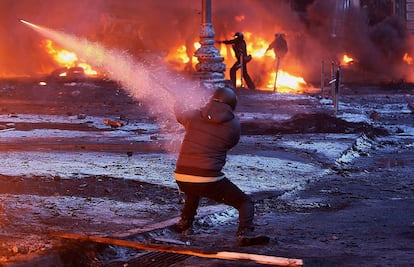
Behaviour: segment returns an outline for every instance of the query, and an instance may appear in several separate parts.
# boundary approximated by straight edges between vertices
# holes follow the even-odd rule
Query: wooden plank
[[[121,238],[126,237],[137,234],[151,231],[167,227],[177,223],[180,218],[179,217],[175,217],[170,219],[152,224],[132,229],[122,232],[111,234],[111,236]],[[220,205],[215,205],[200,207],[198,211],[198,216],[204,216],[223,211],[231,207],[223,204],[218,204]]]
[[[255,262],[261,264],[281,266],[296,267],[303,266],[303,259],[297,259],[255,254],[227,251],[211,251],[192,248],[157,244],[151,244],[120,239],[110,238],[78,234],[68,233],[54,232],[50,235],[57,237],[68,239],[83,241],[87,241],[111,245],[126,247],[141,250],[147,250],[196,256],[197,257],[229,260],[236,261],[246,261]]]
[[[1,130],[0,129],[0,133],[3,132],[12,131],[16,129],[14,128],[6,128]]]

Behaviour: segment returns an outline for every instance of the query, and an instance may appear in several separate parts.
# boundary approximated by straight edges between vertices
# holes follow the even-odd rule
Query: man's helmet
[[[237,97],[234,91],[231,89],[227,87],[223,87],[225,88],[220,88],[216,90],[211,99],[213,101],[224,103],[230,105],[233,111],[236,107],[237,103]]]
[[[238,38],[243,39],[244,37],[243,33],[241,32],[237,32],[234,34],[234,38]]]

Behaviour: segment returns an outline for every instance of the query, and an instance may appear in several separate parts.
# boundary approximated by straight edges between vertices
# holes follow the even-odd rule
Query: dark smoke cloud
[[[357,64],[360,71],[365,74],[370,74],[373,80],[382,81],[398,80],[401,79],[412,81],[411,75],[412,67],[403,61],[404,54],[413,55],[411,48],[412,38],[409,32],[406,30],[405,23],[400,17],[394,16],[389,16],[375,24],[368,25],[365,10],[351,10],[351,14],[347,19],[347,26],[344,30],[344,48],[358,60]]]
[[[94,0],[72,1],[50,0],[1,0],[0,8],[0,76],[11,75],[36,75],[50,72],[57,67],[41,45],[42,37],[18,21],[22,19],[39,25],[77,35],[102,44],[107,47],[123,50],[137,56],[143,53],[151,52],[162,56],[167,54],[171,48],[183,44],[187,44],[189,56],[194,53],[193,43],[198,41],[201,19],[201,0],[179,0],[175,1],[155,0]],[[228,39],[237,31],[250,32],[271,42],[275,32],[285,32],[289,47],[289,51],[283,64],[287,71],[292,71],[310,81],[318,81],[320,76],[321,60],[328,62],[334,59],[338,60],[344,52],[348,53],[358,61],[353,67],[364,73],[379,74],[389,79],[404,78],[408,79],[409,70],[401,58],[406,52],[411,53],[411,36],[405,32],[403,26],[395,17],[368,26],[365,13],[355,7],[343,17],[338,13],[335,0],[317,0],[307,6],[305,15],[292,10],[289,0],[212,0],[213,22],[216,33],[216,39]],[[253,60],[251,64],[251,75],[256,81],[260,81],[261,72],[271,71]],[[345,21],[344,26],[340,27],[339,21]],[[357,76],[348,76],[349,81]]]

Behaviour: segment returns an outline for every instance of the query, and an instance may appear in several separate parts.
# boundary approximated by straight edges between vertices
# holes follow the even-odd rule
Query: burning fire
[[[259,63],[265,69],[261,73],[263,81],[263,84],[258,84],[257,87],[265,90],[274,90],[276,84],[277,92],[292,93],[292,92],[297,93],[301,92],[303,87],[306,86],[306,82],[302,77],[289,73],[285,70],[283,70],[283,66],[284,60],[281,60],[279,68],[277,71],[277,81],[275,85],[276,70],[277,61],[274,53],[270,51],[266,54],[266,49],[272,41],[253,34],[250,32],[243,32],[246,40],[248,54],[252,55],[254,61]],[[220,52],[225,58],[230,58],[227,55],[227,48],[222,46]],[[240,86],[241,82],[239,78],[236,85]],[[233,61],[228,64],[233,64]]]
[[[176,70],[178,71],[183,69],[183,65],[185,66],[184,69],[188,68],[188,66],[194,67],[197,62],[197,58],[195,56],[189,57],[187,49],[185,45],[182,45],[174,49],[165,57],[165,61],[169,62],[171,67]],[[193,45],[194,49],[196,50],[201,46],[200,43],[196,42]]]
[[[345,54],[344,53],[342,60],[343,63],[346,64],[352,64],[354,61],[355,60],[351,57]]]
[[[264,90],[272,90],[275,84],[276,70],[276,61],[274,53],[270,51],[266,54],[266,49],[273,40],[268,40],[256,34],[252,34],[251,32],[244,32],[244,36],[246,40],[248,54],[251,54],[254,62],[255,66],[263,67],[263,71],[260,71],[260,84],[256,84],[256,88]],[[307,84],[303,78],[288,72],[285,68],[289,67],[286,62],[282,59],[278,72],[276,86],[278,92],[300,93]],[[168,63],[171,68],[178,71],[183,70],[188,70],[190,66],[193,70],[198,62],[196,57],[190,56],[185,45],[181,45],[172,49],[164,59],[164,61]],[[220,55],[224,57],[227,70],[225,74],[228,79],[229,77],[229,68],[233,65],[235,61],[231,46],[223,45],[219,46]],[[240,70],[236,73],[238,75],[236,83],[237,86],[242,86],[241,75]],[[194,52],[200,47],[200,42],[194,42]],[[254,79],[253,69],[250,64],[249,73],[252,77]],[[243,20],[243,16],[241,16],[236,18]]]
[[[405,53],[403,57],[403,61],[410,65],[412,64],[413,60],[413,58],[409,55],[407,54],[409,53]]]
[[[302,86],[306,85],[305,81],[302,77],[298,77],[281,70],[277,73],[277,92],[298,92]],[[272,89],[273,91],[274,85],[274,81],[276,76],[276,72],[272,72],[270,75],[270,80],[267,86],[265,87],[268,89]]]
[[[76,54],[67,50],[57,48],[54,44],[50,39],[46,39],[45,41],[44,39],[44,46],[48,54],[52,55],[54,59],[60,66],[68,68],[76,67],[80,67],[83,68],[85,74],[91,76],[97,75],[98,73],[97,71],[93,69],[90,65],[79,60]],[[62,73],[63,77],[66,73]]]

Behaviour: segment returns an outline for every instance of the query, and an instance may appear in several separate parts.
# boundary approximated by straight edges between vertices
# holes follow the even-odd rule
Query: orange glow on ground
[[[279,70],[277,77],[276,88],[277,86],[276,91],[279,92],[293,93],[295,92],[299,93],[301,92],[301,88],[306,85],[306,84],[305,80],[301,77],[295,76],[288,73],[282,70]],[[272,72],[269,78],[269,82],[266,88],[269,89],[274,89],[274,83],[276,72]]]

